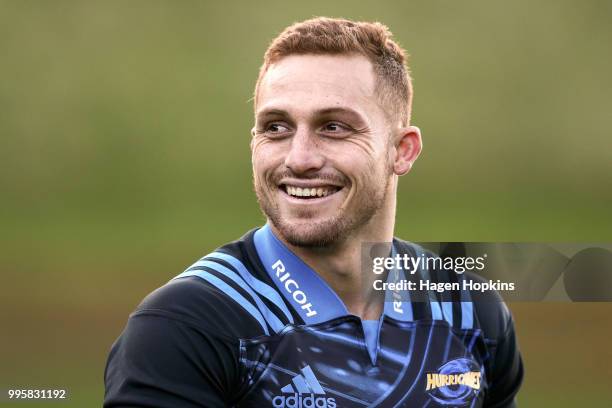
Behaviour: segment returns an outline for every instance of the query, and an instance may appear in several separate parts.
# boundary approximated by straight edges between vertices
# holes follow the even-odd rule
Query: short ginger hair
[[[412,83],[407,64],[407,54],[393,38],[389,28],[378,22],[358,22],[337,18],[318,17],[293,24],[282,31],[271,43],[266,51],[256,84],[254,100],[256,105],[259,86],[269,67],[284,57],[292,55],[347,55],[356,54],[365,56],[372,64],[376,82],[376,93],[382,107],[391,118],[400,122],[401,126],[407,126],[410,120],[412,99]]]

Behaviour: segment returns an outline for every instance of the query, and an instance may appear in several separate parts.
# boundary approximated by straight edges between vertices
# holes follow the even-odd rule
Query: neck
[[[369,222],[357,231],[339,242],[329,246],[315,248],[294,246],[290,244],[275,230],[276,235],[298,256],[324,279],[329,286],[333,289],[343,302],[351,314],[358,316],[365,320],[375,320],[379,318],[383,310],[384,300],[384,294],[374,290],[372,286],[375,279],[380,278],[371,273],[370,269],[362,265],[362,243],[387,242],[392,242],[395,214],[395,195],[388,195],[394,199],[388,201]]]

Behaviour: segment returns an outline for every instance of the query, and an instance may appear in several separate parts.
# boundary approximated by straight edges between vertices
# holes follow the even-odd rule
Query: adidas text
[[[275,396],[272,402],[274,408],[336,408],[336,402],[334,397],[317,396],[314,394],[307,395],[295,393],[292,395],[283,395]]]

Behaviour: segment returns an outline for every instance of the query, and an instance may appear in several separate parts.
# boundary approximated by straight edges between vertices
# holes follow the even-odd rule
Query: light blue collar
[[[308,325],[320,323],[350,314],[342,301],[338,296],[320,276],[276,237],[268,224],[255,232],[254,239],[256,249],[266,271],[282,295]],[[400,321],[413,321],[413,316],[408,291],[394,291],[387,290],[385,294],[385,303],[383,316],[386,315]],[[397,282],[405,279],[404,272],[400,269],[394,269],[388,272],[387,282]],[[397,253],[394,245],[391,253],[393,257]]]

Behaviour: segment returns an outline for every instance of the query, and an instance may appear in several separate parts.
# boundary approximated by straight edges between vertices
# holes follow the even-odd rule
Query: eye
[[[270,133],[282,133],[288,131],[289,131],[288,127],[283,125],[284,124],[277,123],[273,123],[269,125],[268,126],[266,130],[266,131]]]
[[[257,135],[273,139],[283,138],[291,133],[292,131],[291,127],[285,122],[265,122],[258,125],[255,130],[255,135]]]
[[[322,126],[321,131],[326,134],[334,136],[346,136],[352,133],[352,129],[348,126],[342,123],[338,122],[329,122]]]
[[[262,133],[268,137],[273,138],[278,138],[283,137],[291,132],[291,128],[286,123],[280,122],[270,122],[264,126],[261,133]]]
[[[344,129],[344,127],[337,123],[330,123],[325,126],[325,129],[332,132],[342,130]]]

